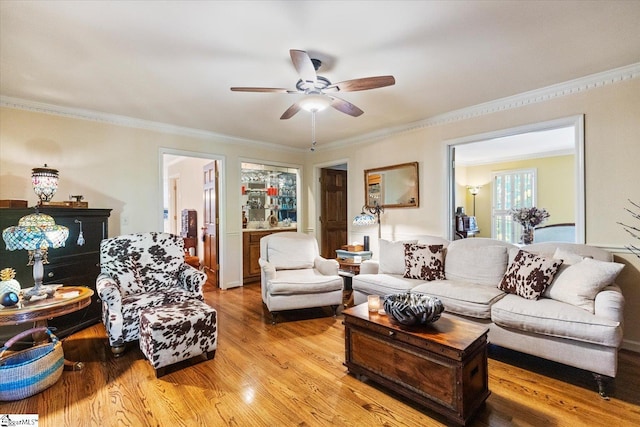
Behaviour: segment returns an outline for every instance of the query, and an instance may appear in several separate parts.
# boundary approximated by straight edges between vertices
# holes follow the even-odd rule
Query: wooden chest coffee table
[[[345,365],[349,371],[357,376],[364,376],[410,399],[435,411],[460,424],[466,424],[482,405],[490,394],[488,387],[487,348],[487,328],[444,313],[440,319],[433,324],[416,326],[404,326],[394,321],[387,316],[369,312],[366,303],[344,310],[345,340]]]

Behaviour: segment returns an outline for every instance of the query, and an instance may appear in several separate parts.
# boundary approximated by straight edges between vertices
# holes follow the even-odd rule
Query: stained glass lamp
[[[44,264],[48,263],[47,252],[49,248],[59,248],[64,246],[69,234],[68,227],[56,225],[54,219],[48,215],[36,212],[25,216],[20,219],[18,225],[9,227],[2,231],[2,236],[6,245],[6,249],[10,251],[17,250],[27,250],[29,254],[29,261],[27,265],[33,265],[34,286],[22,295],[27,302],[34,296],[46,295],[50,298],[55,292],[55,288],[43,286]]]
[[[375,206],[363,206],[361,213],[354,218],[353,223],[354,225],[359,226],[378,224],[378,238],[381,238],[381,229],[380,214],[384,211],[384,207],[380,206],[376,204]]]

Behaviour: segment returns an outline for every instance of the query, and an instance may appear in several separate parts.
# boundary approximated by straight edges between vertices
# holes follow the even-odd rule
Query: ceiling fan
[[[330,94],[338,92],[349,92],[366,90],[395,85],[395,80],[393,76],[381,76],[352,79],[333,84],[326,78],[316,74],[322,63],[319,59],[311,59],[306,51],[291,49],[290,54],[294,66],[300,77],[294,90],[279,88],[251,87],[231,87],[231,91],[250,92],[267,92],[305,95],[300,101],[293,104],[282,115],[279,119],[289,119],[302,109],[313,112],[319,111],[329,106],[350,116],[357,117],[363,114],[363,110],[345,100]]]

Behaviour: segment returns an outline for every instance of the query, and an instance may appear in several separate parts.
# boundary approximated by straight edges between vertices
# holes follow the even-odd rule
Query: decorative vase
[[[521,243],[525,245],[528,245],[533,243],[534,237],[534,228],[530,225],[524,225],[524,227],[521,238]]]
[[[21,288],[21,286],[17,280],[15,280],[15,270],[11,268],[5,268],[0,271],[0,295],[12,292],[19,295]]]

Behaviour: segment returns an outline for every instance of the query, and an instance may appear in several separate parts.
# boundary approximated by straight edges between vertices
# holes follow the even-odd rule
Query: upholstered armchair
[[[313,236],[296,232],[278,232],[263,237],[260,241],[260,251],[261,283],[262,299],[272,316],[272,323],[276,324],[276,316],[278,312],[287,310],[316,307],[331,306],[335,316],[338,306],[342,303],[343,279],[338,274],[338,264],[336,260],[331,260],[320,257],[317,242]]]
[[[203,299],[203,287],[207,279],[206,274],[185,263],[184,243],[181,237],[167,233],[149,232],[145,233],[125,235],[103,240],[100,246],[100,262],[101,272],[96,281],[97,292],[102,302],[102,319],[105,326],[112,352],[117,357],[121,355],[125,348],[125,343],[137,340],[139,336],[139,326],[140,312],[146,308]]]

